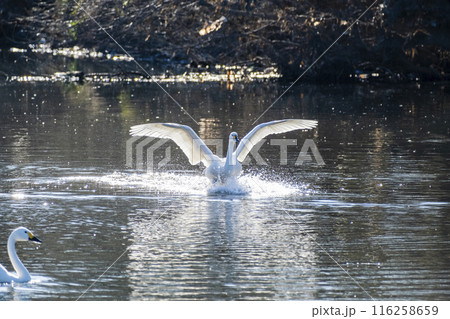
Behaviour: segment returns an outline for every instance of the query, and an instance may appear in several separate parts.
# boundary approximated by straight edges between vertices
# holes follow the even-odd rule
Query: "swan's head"
[[[232,140],[236,142],[239,142],[238,134],[236,132],[232,132],[229,136],[229,140]]]
[[[11,236],[17,241],[33,241],[39,243],[41,243],[41,240],[34,236],[32,232],[26,228],[24,227],[19,227],[12,232]]]

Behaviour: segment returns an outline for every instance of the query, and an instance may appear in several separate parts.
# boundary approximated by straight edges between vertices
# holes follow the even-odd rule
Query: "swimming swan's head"
[[[11,235],[15,240],[16,241],[33,241],[39,243],[41,243],[41,240],[35,236],[33,234],[31,231],[24,227],[19,227],[13,231]]]

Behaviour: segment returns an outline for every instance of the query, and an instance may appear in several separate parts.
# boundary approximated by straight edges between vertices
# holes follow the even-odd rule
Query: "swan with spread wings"
[[[227,155],[225,158],[220,158],[212,153],[211,151],[195,132],[188,126],[180,124],[170,123],[151,123],[132,126],[130,130],[131,135],[136,136],[147,136],[157,138],[171,139],[180,147],[192,165],[196,165],[202,162],[206,167],[204,174],[214,183],[218,182],[223,183],[231,177],[238,177],[243,169],[241,164],[254,146],[265,137],[271,134],[278,134],[295,130],[308,130],[316,127],[318,122],[314,120],[296,119],[283,119],[260,124],[255,127],[239,141],[237,132],[232,132],[229,136]]]

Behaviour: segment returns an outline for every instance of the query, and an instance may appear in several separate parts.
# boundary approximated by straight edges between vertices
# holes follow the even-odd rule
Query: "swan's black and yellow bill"
[[[30,241],[34,241],[39,243],[43,243],[42,242],[39,238],[35,237],[32,233],[29,232],[28,234],[29,238]]]

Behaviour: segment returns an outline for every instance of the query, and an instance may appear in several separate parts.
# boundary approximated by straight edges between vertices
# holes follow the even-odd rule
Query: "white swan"
[[[229,136],[228,148],[226,158],[220,158],[212,153],[211,151],[193,130],[189,126],[171,123],[154,123],[132,126],[130,130],[131,135],[136,136],[146,136],[158,138],[165,138],[173,140],[181,149],[189,159],[190,164],[195,165],[201,162],[206,166],[204,173],[213,183],[220,182],[224,183],[229,177],[238,177],[242,169],[241,163],[256,144],[266,136],[272,134],[277,134],[300,129],[305,130],[315,128],[318,122],[314,120],[294,119],[283,119],[260,124],[253,128],[240,142],[235,150],[235,145],[239,140],[236,132],[232,132]]]
[[[18,257],[15,248],[15,241],[33,241],[41,244],[41,240],[34,236],[31,231],[24,227],[19,227],[13,231],[9,237],[7,245],[8,254],[12,264],[16,273],[9,273],[0,263],[0,283],[21,282],[26,282],[31,279],[30,275],[28,271]]]

